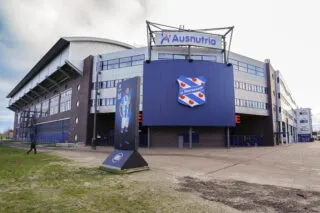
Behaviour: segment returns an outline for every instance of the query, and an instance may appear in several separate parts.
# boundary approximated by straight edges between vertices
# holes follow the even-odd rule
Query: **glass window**
[[[202,60],[207,61],[217,61],[217,57],[216,56],[204,55],[202,56]],[[229,59],[229,63],[232,63],[230,61]]]
[[[250,91],[249,90],[249,85],[251,84],[246,83],[246,90]]]
[[[67,90],[61,93],[60,106],[60,112],[64,112],[70,110],[71,108],[71,102],[72,90],[70,89],[68,90]],[[102,83],[101,81],[100,83]]]
[[[239,99],[235,99],[235,105],[238,106],[239,106],[240,102]]]
[[[100,63],[102,63],[102,70],[107,70],[108,61],[104,61]]]
[[[264,73],[264,69],[259,67],[256,67],[256,71],[259,72],[260,72]]]
[[[180,55],[176,54],[172,57],[175,59],[186,59],[186,56],[184,55]]]
[[[245,67],[239,66],[239,71],[247,72],[247,68]]]
[[[196,60],[202,60],[202,56],[200,55],[191,55],[191,59]]]
[[[240,99],[240,106],[244,106],[244,100]]]
[[[96,71],[101,71],[101,70],[103,67],[103,62],[101,61],[99,62],[97,62],[96,65]]]
[[[131,57],[127,57],[123,58],[120,58],[120,67],[126,67],[131,66]]]
[[[59,111],[59,95],[55,96],[50,99],[50,115],[57,114]]]
[[[115,87],[115,81],[113,80],[111,80],[110,85],[110,87]]]
[[[253,107],[254,108],[258,108],[258,102],[254,101],[253,102],[252,108]]]
[[[41,111],[42,113],[41,117],[45,117],[49,115],[49,100],[46,100],[42,102],[42,107]]]
[[[229,57],[228,62],[233,64],[234,65],[238,65],[238,61],[237,61],[233,59],[230,58]]]
[[[255,85],[253,85],[253,91],[256,92],[257,92],[257,86]]]
[[[158,55],[158,59],[173,59],[173,55],[172,54],[164,53],[159,53]]]
[[[108,60],[108,65],[115,64],[119,63],[119,59],[111,59],[113,60]]]
[[[247,64],[239,61],[238,64],[239,66],[247,68]]]
[[[132,61],[143,60],[145,59],[145,55],[143,54],[144,55],[140,55],[132,56]]]
[[[35,116],[38,118],[41,117],[41,112],[40,114],[41,110],[41,103],[39,103],[35,105],[35,114],[36,112]]]
[[[108,70],[112,69],[116,69],[119,68],[119,64],[118,63],[116,64],[108,64]]]
[[[243,89],[243,82],[239,82],[239,88],[242,89]]]
[[[139,65],[143,64],[145,57],[145,55],[138,55],[136,56],[132,56],[132,66]]]
[[[123,57],[125,58],[120,58],[120,63],[129,62],[131,61],[131,57]]]
[[[248,73],[253,74],[255,75],[256,73],[257,72],[253,69],[248,68]]]
[[[261,77],[265,76],[264,73],[265,72],[257,72],[258,77],[259,76],[263,76]]]
[[[233,69],[235,70],[239,70],[239,66],[237,65],[233,65]]]
[[[250,69],[255,70],[255,66],[248,64],[247,67],[248,65],[248,69]]]

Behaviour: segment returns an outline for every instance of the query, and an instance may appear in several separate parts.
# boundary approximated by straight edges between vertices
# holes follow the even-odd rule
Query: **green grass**
[[[204,212],[197,202],[192,202],[189,197],[182,193],[178,194],[175,190],[164,187],[155,187],[154,182],[142,181],[138,180],[129,175],[119,175],[107,173],[96,168],[83,168],[71,161],[57,156],[43,153],[26,155],[26,150],[7,147],[0,145],[0,212],[60,212],[154,212]]]

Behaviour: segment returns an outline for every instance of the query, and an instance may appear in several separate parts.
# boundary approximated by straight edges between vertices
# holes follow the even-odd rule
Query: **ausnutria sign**
[[[202,47],[213,48],[222,49],[222,37],[218,35],[214,35],[210,34],[196,32],[180,31],[173,32],[169,31],[167,32],[164,31],[160,32],[155,32],[155,45],[158,46],[189,46],[187,45],[194,46],[198,46]]]

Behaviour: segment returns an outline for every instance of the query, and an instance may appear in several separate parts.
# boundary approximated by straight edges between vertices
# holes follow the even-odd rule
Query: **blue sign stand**
[[[115,143],[114,145],[115,149],[104,161],[101,166],[102,170],[103,169],[111,170],[116,172],[121,171],[131,172],[136,171],[144,170],[148,169],[148,164],[138,152],[137,150],[138,144],[138,117],[139,111],[140,89],[140,77],[133,77],[135,78],[128,79],[122,82],[118,83],[117,87],[117,91],[115,113]]]
[[[136,169],[133,171],[149,169],[148,168],[148,164],[138,152],[133,150],[123,150],[115,149],[105,160],[102,164],[101,167],[107,169],[120,171],[127,170]]]

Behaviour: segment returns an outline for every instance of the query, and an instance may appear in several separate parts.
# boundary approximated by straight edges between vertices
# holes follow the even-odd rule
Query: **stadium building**
[[[159,33],[148,29],[148,47],[137,47],[114,40],[86,37],[69,37],[61,38],[8,94],[9,102],[8,108],[15,112],[14,127],[14,137],[19,140],[30,140],[30,133],[36,131],[37,142],[62,143],[83,142],[90,146],[93,138],[97,138],[98,145],[112,145],[114,134],[116,91],[117,84],[126,79],[138,76],[142,79],[140,100],[139,137],[140,146],[163,147],[176,147],[180,146],[195,147],[222,147],[229,143],[233,146],[252,146],[261,145],[270,146],[298,141],[298,116],[295,112],[298,108],[288,87],[279,71],[273,68],[269,59],[262,61],[226,50],[226,33],[221,41],[205,31],[191,31],[176,29],[176,35],[171,31],[161,31],[162,41],[157,41]],[[192,79],[200,76],[205,77],[205,98],[202,103],[199,97],[189,101],[189,107],[181,104],[181,96],[178,96],[180,82],[176,77],[183,76],[193,85]],[[190,106],[195,100],[199,102],[199,106]],[[208,45],[218,45],[218,48],[208,48]]]

